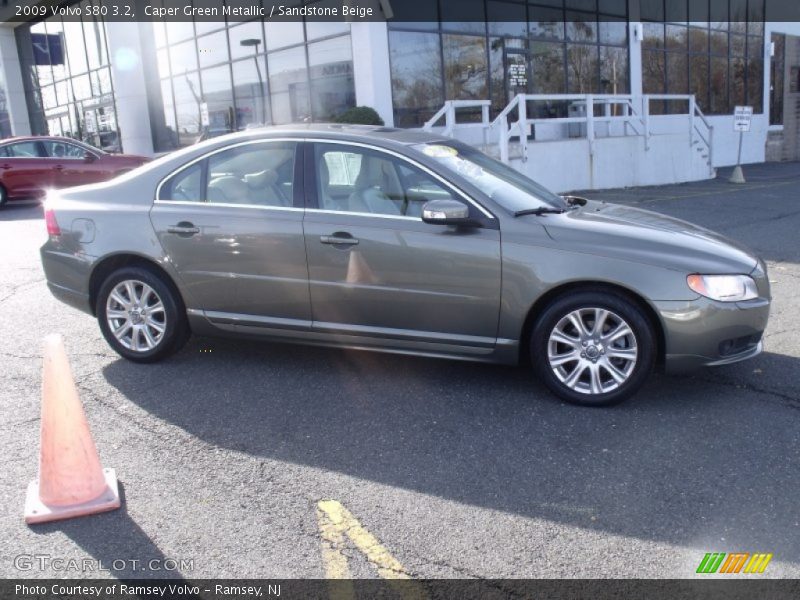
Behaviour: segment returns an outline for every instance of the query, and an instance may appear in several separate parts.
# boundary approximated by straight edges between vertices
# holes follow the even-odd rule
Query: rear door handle
[[[195,226],[191,223],[187,222],[181,222],[176,225],[168,227],[167,230],[170,233],[189,236],[196,234],[200,232],[200,228]]]
[[[359,240],[351,237],[344,237],[340,235],[335,235],[327,236],[329,235],[320,236],[320,242],[324,244],[337,245],[357,245],[359,242]]]
[[[4,164],[0,166],[0,168],[5,169],[11,169],[12,167],[12,165],[8,164]]]

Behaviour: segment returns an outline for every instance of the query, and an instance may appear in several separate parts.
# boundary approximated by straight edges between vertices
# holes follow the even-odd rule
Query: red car
[[[108,180],[118,175],[131,170],[151,160],[142,156],[118,154],[110,154],[71,138],[34,136],[9,138],[0,142],[0,207],[10,200],[44,197],[47,189],[68,187]]]

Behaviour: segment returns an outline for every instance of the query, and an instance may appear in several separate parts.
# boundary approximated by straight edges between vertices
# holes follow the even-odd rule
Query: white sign
[[[210,122],[208,106],[207,102],[202,102],[200,106],[201,126],[205,127],[209,126]]]
[[[734,131],[743,132],[750,132],[751,120],[753,113],[753,106],[736,106],[734,113]]]

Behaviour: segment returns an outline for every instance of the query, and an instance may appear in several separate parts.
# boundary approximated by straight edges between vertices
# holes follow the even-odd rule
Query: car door
[[[183,167],[160,184],[151,213],[151,220],[165,253],[176,269],[187,293],[189,308],[203,311],[212,322],[224,327],[252,326],[290,329],[310,326],[310,311],[305,250],[302,227],[302,183],[295,185],[302,166],[296,158],[299,151],[297,141],[277,140],[247,142],[218,150]]]
[[[48,162],[52,165],[54,186],[60,188],[69,187],[103,181],[110,178],[109,174],[96,153],[88,152],[92,158],[87,158],[87,150],[77,144],[73,144],[62,140],[42,140],[42,144],[45,150]]]
[[[37,197],[44,194],[44,190],[54,185],[54,172],[44,156],[44,151],[39,141],[29,140],[6,144],[0,150],[0,182],[4,185],[10,197]]]
[[[476,353],[489,351],[496,343],[500,303],[501,277],[500,232],[494,217],[428,170],[395,153],[358,144],[317,141],[307,152],[307,161],[314,164],[307,172],[306,191],[309,206],[303,219],[309,272],[309,283],[314,330],[371,340],[375,343],[420,344],[435,350],[437,343],[473,347]],[[419,217],[425,199],[454,198],[469,204],[471,216],[482,224],[473,228],[426,224]]]

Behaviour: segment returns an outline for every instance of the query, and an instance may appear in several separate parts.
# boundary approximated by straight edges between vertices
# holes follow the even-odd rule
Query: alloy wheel
[[[616,313],[599,307],[575,309],[558,321],[548,337],[547,352],[549,365],[556,377],[565,385],[576,392],[589,395],[605,394],[619,388],[629,379],[634,371],[639,354],[636,337],[630,325]]]
[[[117,284],[108,296],[106,304],[106,318],[110,331],[123,347],[135,352],[148,352],[157,347],[162,341],[167,325],[166,312],[162,300],[152,287],[142,281],[134,280],[124,280]]]

